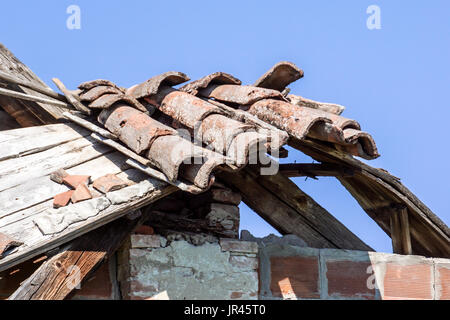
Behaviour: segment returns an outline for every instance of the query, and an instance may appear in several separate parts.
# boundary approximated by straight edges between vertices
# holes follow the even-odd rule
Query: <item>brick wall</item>
[[[184,241],[173,241],[169,245],[163,236],[153,235],[149,231],[131,236],[127,244],[121,249],[117,258],[113,257],[102,265],[91,278],[70,298],[75,299],[255,299],[439,299],[450,300],[450,259],[438,259],[382,253],[344,250],[305,248],[284,243],[270,244],[261,244],[259,250],[255,242],[225,239],[212,243],[206,243],[196,246]],[[21,265],[0,275],[0,298],[7,298],[23,280],[31,274],[43,260],[38,259]]]
[[[257,244],[253,242],[247,242],[230,239],[223,239],[214,243],[207,242],[196,246],[184,240],[180,240],[168,242],[164,237],[157,235],[131,235],[128,245],[122,248],[118,260],[120,285],[123,299],[139,300],[146,299],[175,299],[179,300],[190,299],[258,299],[258,260],[257,256],[258,248]]]
[[[303,248],[286,245],[268,245],[260,249],[260,299],[384,299],[388,300],[423,299],[450,299],[450,259],[434,259],[417,256],[406,256],[382,253],[342,250]]]

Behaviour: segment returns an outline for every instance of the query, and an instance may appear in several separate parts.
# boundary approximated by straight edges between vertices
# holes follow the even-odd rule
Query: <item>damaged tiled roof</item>
[[[252,156],[263,155],[257,150],[263,145],[271,154],[287,142],[288,138],[301,140],[308,138],[329,142],[342,151],[367,159],[373,159],[379,156],[374,140],[368,133],[361,131],[358,122],[339,116],[344,107],[331,104],[323,104],[294,95],[287,95],[284,91],[287,85],[303,77],[303,71],[290,62],[280,62],[263,75],[253,86],[245,85],[237,78],[224,72],[217,72],[186,84],[179,89],[172,87],[191,80],[182,72],[166,72],[125,90],[106,80],[96,80],[83,83],[73,92],[84,105],[91,109],[101,109],[96,120],[135,153],[149,159],[150,164],[173,182],[180,180],[189,182],[201,189],[206,189],[214,182],[214,170],[236,170],[246,165]]]

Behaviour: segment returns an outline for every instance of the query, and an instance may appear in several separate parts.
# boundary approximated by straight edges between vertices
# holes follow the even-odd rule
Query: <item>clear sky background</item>
[[[292,92],[315,100],[339,103],[347,107],[343,115],[357,120],[375,138],[381,157],[368,163],[373,166],[385,168],[396,176],[445,222],[450,223],[449,119],[450,67],[450,1],[368,1],[362,0],[344,1],[161,1],[43,1],[16,0],[2,3],[0,14],[0,40],[49,85],[52,77],[59,77],[71,89],[83,81],[101,78],[109,79],[121,86],[127,87],[166,71],[181,71],[196,79],[216,71],[228,72],[241,79],[244,84],[251,84],[272,65],[281,60],[292,61],[304,70],[305,77],[291,85]],[[316,180],[299,178],[294,181],[362,239],[378,251],[392,252],[390,240],[334,178]],[[241,225],[259,237],[274,231],[269,226],[243,205]],[[66,28],[67,8],[72,3],[81,8],[81,30],[70,30]],[[381,8],[381,30],[370,30],[366,27],[367,7],[374,4]],[[308,157],[294,151],[288,160],[311,161]]]

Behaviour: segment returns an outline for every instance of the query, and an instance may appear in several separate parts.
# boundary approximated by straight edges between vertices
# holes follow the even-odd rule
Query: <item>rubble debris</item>
[[[268,244],[272,244],[289,245],[301,247],[308,247],[307,243],[296,235],[290,234],[279,237],[273,234],[269,234],[268,236],[261,238],[256,237],[251,234],[248,230],[241,230],[240,240],[245,241],[257,242],[260,246],[264,246]]]
[[[217,203],[216,203],[211,203],[211,211],[207,214],[206,219],[211,227],[222,228],[224,233],[231,238],[238,238],[239,224],[240,218],[239,213],[239,209],[237,206]]]
[[[55,182],[61,184],[63,183],[63,179],[68,176],[68,173],[63,169],[61,168],[56,171],[50,174],[50,179]]]
[[[76,188],[71,197],[72,204],[73,203],[75,203],[80,202],[86,200],[92,199],[92,195],[88,188],[86,184],[82,183],[80,183]]]
[[[74,190],[71,190],[64,192],[54,196],[53,205],[54,208],[60,208],[65,206],[69,203],[74,192]]]
[[[115,191],[120,189],[126,187],[128,184],[119,178],[114,174],[108,174],[106,175],[101,177],[95,180],[94,179],[93,186],[94,188],[103,193],[107,193],[111,191]]]

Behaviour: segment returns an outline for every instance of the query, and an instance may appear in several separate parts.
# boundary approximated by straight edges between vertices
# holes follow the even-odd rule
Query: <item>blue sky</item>
[[[293,61],[305,71],[305,77],[291,85],[292,92],[312,99],[338,103],[348,107],[343,115],[358,120],[364,130],[373,134],[382,157],[369,163],[373,166],[385,168],[396,176],[445,222],[450,224],[450,172],[448,162],[450,157],[448,136],[450,112],[448,95],[450,87],[450,1],[421,1],[349,1],[159,1],[31,1],[17,0],[2,3],[0,14],[0,40],[49,85],[52,77],[59,77],[70,89],[86,80],[105,78],[127,87],[160,73],[172,70],[185,72],[193,79],[218,71],[229,72],[249,85],[275,63],[281,60]],[[331,178],[316,180],[298,178],[294,181],[361,238],[378,251],[391,252],[390,240],[337,181]],[[274,231],[243,205],[241,226],[260,236]],[[67,8],[72,3],[81,8],[81,30],[66,29]],[[381,30],[368,30],[366,8],[373,3],[381,8]],[[312,161],[299,153],[291,153],[290,160]]]

